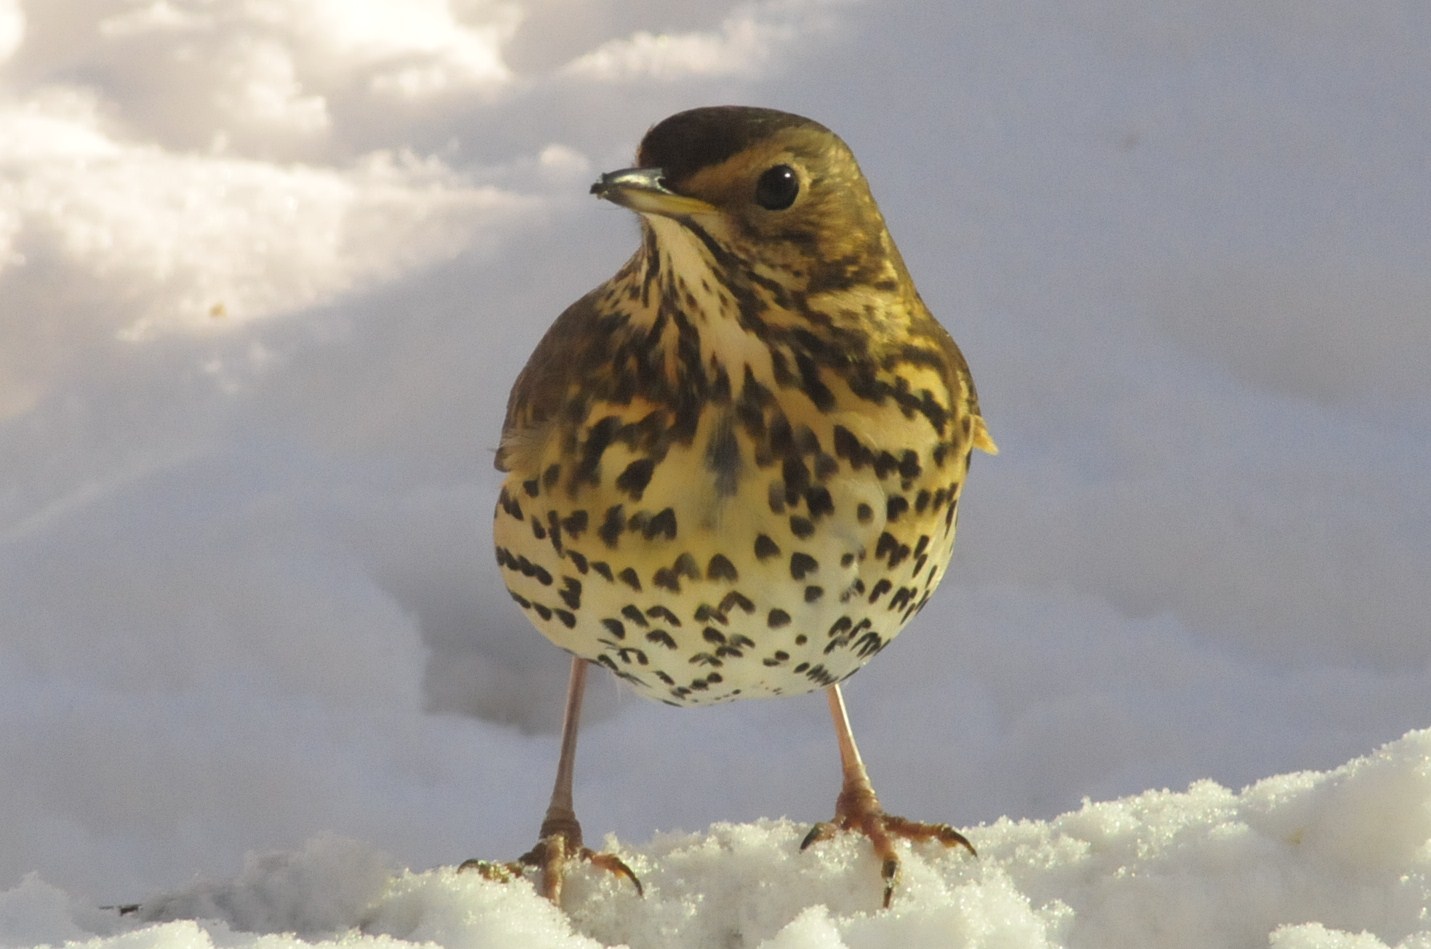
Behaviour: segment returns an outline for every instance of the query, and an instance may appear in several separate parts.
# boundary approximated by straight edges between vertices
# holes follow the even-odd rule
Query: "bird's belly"
[[[942,576],[953,545],[957,497],[968,452],[936,464],[927,450],[900,470],[835,458],[828,433],[805,439],[805,460],[793,465],[776,458],[763,465],[749,456],[733,471],[712,465],[705,435],[669,449],[633,492],[626,456],[612,458],[599,477],[576,484],[562,477],[508,479],[496,510],[494,528],[498,560],[513,598],[548,639],[572,653],[603,665],[650,698],[681,705],[808,692],[845,679],[883,648],[925,603]]]

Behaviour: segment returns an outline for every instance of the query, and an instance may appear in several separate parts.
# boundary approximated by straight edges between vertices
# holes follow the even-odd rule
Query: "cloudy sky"
[[[933,604],[846,692],[874,783],[891,811],[963,825],[1059,815],[1081,802],[1210,779],[1234,788],[1277,773],[1334,766],[1431,721],[1431,159],[1431,12],[1421,3],[1098,3],[648,2],[0,0],[0,807],[0,888],[30,873],[98,900],[128,900],[205,875],[233,875],[248,850],[294,848],[327,831],[368,842],[415,868],[519,853],[532,843],[554,767],[566,658],[528,627],[501,587],[487,533],[498,477],[491,464],[507,389],[539,335],[564,306],[614,271],[635,246],[634,221],[586,194],[596,173],[626,165],[644,129],[683,107],[736,101],[800,111],[836,129],[858,154],[923,295],[966,351],[1001,455],[974,462],[953,569]],[[578,771],[578,808],[590,834],[629,837],[762,817],[825,818],[838,788],[837,753],[820,696],[689,711],[654,706],[602,680],[592,690]]]

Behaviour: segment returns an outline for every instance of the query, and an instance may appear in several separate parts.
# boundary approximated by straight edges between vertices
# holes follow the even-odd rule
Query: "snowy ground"
[[[0,947],[110,938],[125,946],[286,945],[241,930],[367,943],[721,945],[1082,945],[1430,946],[1431,716],[1431,354],[1431,7],[1420,3],[1004,2],[408,0],[0,0]],[[967,827],[982,856],[913,854],[894,910],[871,914],[873,867],[853,842],[795,855],[800,826],[829,815],[839,775],[821,697],[686,712],[647,704],[603,682],[590,695],[576,794],[590,837],[613,831],[653,891],[645,900],[576,884],[571,925],[530,894],[431,869],[528,848],[551,780],[566,663],[506,600],[487,543],[494,447],[507,387],[547,322],[630,254],[635,224],[585,193],[596,172],[626,165],[644,128],[675,110],[719,101],[781,106],[831,124],[859,154],[922,293],[966,350],[1001,454],[972,471],[953,570],[931,608],[847,690],[857,736],[890,810]],[[150,917],[97,909],[138,900]]]
[[[670,834],[624,856],[644,882],[645,896],[606,872],[583,870],[569,880],[563,914],[524,884],[492,882],[448,868],[415,873],[366,844],[333,837],[315,838],[299,851],[251,856],[237,878],[158,895],[125,915],[82,902],[33,876],[0,897],[0,935],[6,946],[41,940],[82,942],[93,947],[176,949],[217,946],[277,949],[307,945],[437,945],[484,949],[625,945],[638,949],[678,946],[819,949],[826,947],[1206,947],[1270,945],[1276,949],[1427,949],[1431,935],[1431,731],[1421,731],[1330,773],[1302,773],[1267,779],[1237,793],[1206,780],[1181,793],[1152,791],[1112,803],[1092,804],[1048,822],[1000,820],[971,834],[982,856],[933,847],[909,855],[892,908],[881,911],[876,861],[863,841],[846,837],[803,854],[797,849],[805,828],[783,821],[715,825],[701,834]]]

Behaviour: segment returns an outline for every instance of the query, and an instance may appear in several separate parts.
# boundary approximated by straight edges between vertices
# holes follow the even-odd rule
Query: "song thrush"
[[[826,689],[838,736],[844,778],[833,823],[817,825],[802,847],[844,828],[867,834],[882,861],[887,906],[898,869],[892,836],[973,847],[951,827],[902,820],[881,811],[850,731],[838,685],[876,655],[928,601],[950,560],[960,494],[972,447],[993,452],[964,357],[921,300],[850,149],[831,131],[807,118],[768,109],[718,106],[682,112],[652,127],[640,144],[635,167],[602,175],[592,193],[639,213],[641,246],[616,275],[568,308],[547,332],[513,386],[496,463],[507,474],[495,512],[496,555],[511,595],[539,630],[574,657],[557,781],[537,847],[522,860],[541,869],[543,893],[558,901],[565,862],[582,856],[637,881],[620,859],[584,849],[571,801],[572,767],[587,663],[604,666],[644,695],[681,707]]]

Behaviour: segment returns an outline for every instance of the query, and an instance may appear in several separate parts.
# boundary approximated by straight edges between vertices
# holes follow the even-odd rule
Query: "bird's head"
[[[592,188],[593,194],[640,213],[657,248],[671,254],[679,250],[670,244],[697,240],[707,254],[777,280],[796,291],[815,292],[901,280],[904,268],[856,160],[844,142],[826,127],[798,115],[762,108],[723,106],[700,108],[676,114],[651,128],[639,146],[636,167],[604,174]]]

